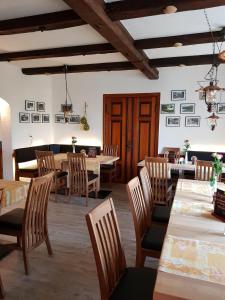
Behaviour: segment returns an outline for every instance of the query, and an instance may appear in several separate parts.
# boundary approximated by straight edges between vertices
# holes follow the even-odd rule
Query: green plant
[[[184,154],[188,151],[190,150],[191,146],[189,140],[184,140],[183,150]]]
[[[210,179],[210,184],[213,186],[214,185],[216,181],[216,177],[220,176],[222,173],[223,165],[222,160],[223,156],[222,154],[214,153],[212,154],[213,160],[213,175]]]

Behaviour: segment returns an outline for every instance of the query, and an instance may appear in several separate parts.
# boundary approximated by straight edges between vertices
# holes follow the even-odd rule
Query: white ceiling
[[[90,44],[108,42],[92,28],[88,25],[81,26],[59,30],[12,35],[4,36],[0,36],[0,52],[9,52],[49,48]],[[195,33],[208,31],[208,26],[205,19],[203,10],[197,10],[199,11],[183,12],[170,15],[162,15],[121,21],[134,39],[170,36]],[[17,1],[9,0],[0,0],[0,20],[39,14],[69,9],[63,0],[21,0]],[[122,61],[126,61],[125,57],[118,53],[113,54],[84,56],[60,58],[37,60],[10,62],[21,67],[29,67],[50,66],[64,64],[81,64],[107,62]],[[204,44],[174,48],[176,47],[157,49],[150,49],[145,51],[149,58],[154,58],[180,56],[208,54],[212,54],[212,46],[209,44]],[[222,27],[225,27],[225,6],[207,9],[207,11],[213,30],[218,30]],[[112,2],[117,0],[104,0],[107,2]]]

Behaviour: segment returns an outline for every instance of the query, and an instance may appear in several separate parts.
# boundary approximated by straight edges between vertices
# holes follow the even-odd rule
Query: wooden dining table
[[[159,263],[158,273],[153,296],[153,300],[179,300],[177,299],[216,300],[225,299],[225,223],[219,219],[212,215],[213,209],[211,188],[209,182],[191,180],[179,179],[173,204],[170,218]],[[218,183],[218,188],[225,190],[225,185],[222,183]]]
[[[86,166],[87,170],[92,171],[93,171],[93,173],[98,175],[98,188],[97,186],[98,192],[100,189],[100,165],[103,164],[112,164],[116,161],[119,160],[119,157],[112,156],[98,155],[95,157],[86,157]],[[65,153],[54,154],[56,170],[57,169],[61,169],[67,171],[68,169],[68,163],[67,154]]]

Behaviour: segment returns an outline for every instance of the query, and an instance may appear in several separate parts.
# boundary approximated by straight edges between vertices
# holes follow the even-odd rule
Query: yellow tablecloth
[[[27,195],[29,186],[29,183],[19,181],[1,180],[0,181],[0,189],[4,189],[3,195],[3,199],[1,205],[2,208],[5,207],[9,206],[21,201],[26,200]]]

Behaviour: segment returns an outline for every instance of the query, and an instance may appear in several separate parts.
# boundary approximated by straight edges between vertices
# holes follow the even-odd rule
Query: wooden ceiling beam
[[[94,1],[90,0],[64,0],[79,16],[89,24],[109,42],[117,51],[122,53],[127,59],[149,79],[158,79],[158,71],[150,66],[148,59],[144,52],[139,50],[135,48],[133,40],[131,36],[123,26],[120,22],[113,22],[105,12],[105,4],[103,0]]]
[[[195,56],[173,57],[165,58],[151,59],[151,64],[154,66],[159,68],[164,67],[174,67],[184,65],[188,66],[199,65],[207,65],[212,63],[213,59],[213,55],[198,55],[200,56]],[[93,72],[106,71],[113,71],[132,70],[136,68],[129,62],[114,62],[112,63],[86,64],[84,65],[68,65],[68,72],[71,73]],[[23,68],[22,70],[23,74],[28,75],[43,75],[60,74],[64,74],[65,70],[64,66],[53,66],[55,67]],[[225,63],[225,62],[221,61],[220,63]]]
[[[106,4],[106,11],[110,18],[115,21],[120,20],[150,16],[163,14],[166,7],[172,5],[177,7],[177,12],[196,10],[221,6],[225,5],[225,0],[159,0],[140,0],[136,1],[126,0],[114,2]]]

